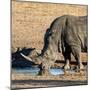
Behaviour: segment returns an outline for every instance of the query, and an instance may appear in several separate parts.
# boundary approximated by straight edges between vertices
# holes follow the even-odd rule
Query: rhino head
[[[25,55],[22,53],[20,53],[22,57],[23,57],[27,60],[39,65],[42,63],[42,58],[40,57],[40,53],[39,53],[35,50],[31,52],[33,53],[30,54],[30,57]]]
[[[41,69],[49,69],[51,66],[53,62],[52,63],[52,59],[51,61],[49,57],[43,57],[43,56],[39,54],[36,56],[35,54],[34,57],[30,57],[25,55],[22,53],[20,53],[22,57],[26,58],[25,59],[30,61],[39,66],[40,66]]]
[[[33,52],[37,54],[33,54],[33,56],[32,57],[28,57],[21,53],[22,56],[26,59],[30,61],[35,63],[36,64],[41,65],[42,63],[43,68],[47,69],[51,67],[51,66],[55,61],[57,59],[58,45],[58,32],[56,30],[52,31],[51,29],[47,29],[47,30],[44,36],[44,44],[43,48],[39,54],[37,51],[35,51]]]

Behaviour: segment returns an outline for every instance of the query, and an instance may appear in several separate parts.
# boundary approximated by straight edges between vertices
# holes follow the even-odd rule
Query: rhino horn
[[[39,60],[33,60],[29,57],[25,55],[22,53],[20,53],[22,57],[26,58],[25,59],[30,61],[36,64],[41,64],[41,60],[37,59]]]
[[[23,53],[19,53],[21,54],[21,56],[30,61],[33,62],[33,60],[29,57],[23,54]]]

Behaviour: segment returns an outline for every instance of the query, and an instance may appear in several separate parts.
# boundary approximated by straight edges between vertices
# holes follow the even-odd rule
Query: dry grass
[[[27,47],[31,48],[29,47],[40,49],[43,47],[43,40],[46,29],[50,26],[51,22],[57,17],[67,14],[79,16],[83,16],[87,15],[87,6],[77,5],[60,4],[44,3],[27,2],[19,2],[14,0],[13,2],[12,0],[12,46],[16,48],[17,47]]]

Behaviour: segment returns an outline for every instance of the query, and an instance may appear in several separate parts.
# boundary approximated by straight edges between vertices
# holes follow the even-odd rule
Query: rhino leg
[[[65,62],[64,69],[65,70],[66,70],[70,69],[70,65],[71,55],[70,56],[71,52],[69,48],[66,48],[64,55]]]
[[[74,47],[73,45],[72,49],[72,53],[74,56],[77,62],[77,69],[79,70],[83,70],[84,68],[84,67],[81,60],[81,47]]]

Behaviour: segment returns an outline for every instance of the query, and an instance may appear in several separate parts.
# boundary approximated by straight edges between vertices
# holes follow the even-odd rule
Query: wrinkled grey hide
[[[42,61],[38,63],[40,64],[41,63],[43,69],[48,70],[51,66],[55,62],[57,58],[57,54],[58,52],[62,52],[63,56],[64,54],[65,62],[66,62],[64,68],[65,69],[70,69],[70,64],[71,56],[71,52],[75,58],[77,62],[78,66],[79,69],[83,69],[83,67],[81,59],[81,51],[85,51],[86,53],[87,49],[87,16],[78,17],[76,16],[65,15],[55,19],[52,23],[49,29],[47,29],[47,30],[44,37],[44,46],[42,50],[41,55],[34,59],[37,61]]]
[[[42,56],[46,59],[45,61],[49,60],[50,61],[55,62],[55,61],[57,58],[57,52],[61,51],[64,56],[66,63],[64,69],[70,69],[70,65],[68,64],[70,64],[71,54],[72,53],[76,60],[78,64],[78,68],[81,69],[83,69],[83,66],[81,60],[81,51],[85,51],[86,53],[87,49],[87,16],[80,17],[65,15],[67,16],[62,16],[53,21],[50,27],[46,32],[44,40],[44,47],[42,51]],[[49,65],[50,67],[50,64]]]

